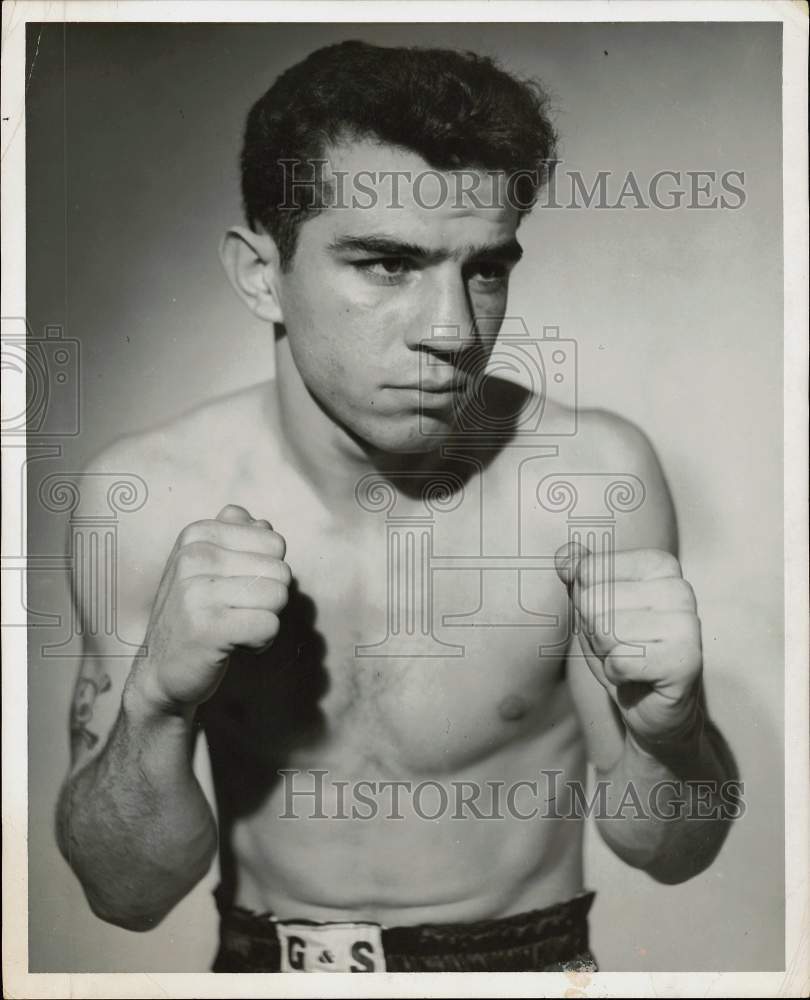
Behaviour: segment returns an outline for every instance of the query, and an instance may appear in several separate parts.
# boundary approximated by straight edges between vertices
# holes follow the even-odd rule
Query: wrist
[[[658,738],[654,736],[637,734],[628,726],[626,730],[626,741],[638,755],[664,763],[675,763],[697,759],[702,752],[704,733],[704,716],[700,703],[696,700],[693,710],[686,722],[676,730]]]
[[[122,699],[122,707],[129,720],[137,724],[147,725],[175,720],[183,724],[184,728],[193,722],[196,705],[176,702],[167,696],[158,682],[153,664],[146,658],[134,666],[125,686]]]
[[[193,779],[194,714],[195,706],[174,705],[161,695],[155,679],[146,668],[147,662],[141,662],[132,670],[123,691],[118,726],[119,740],[118,744],[125,767],[137,765],[138,772],[161,801],[166,797],[176,799]]]

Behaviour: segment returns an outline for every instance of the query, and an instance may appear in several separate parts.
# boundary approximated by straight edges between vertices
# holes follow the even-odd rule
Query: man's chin
[[[455,430],[455,424],[451,418],[431,416],[420,414],[403,420],[394,418],[378,422],[367,431],[366,440],[375,450],[390,454],[398,454],[429,453],[435,451],[452,436]]]

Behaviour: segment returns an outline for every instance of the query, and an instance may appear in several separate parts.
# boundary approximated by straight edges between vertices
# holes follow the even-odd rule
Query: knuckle
[[[593,585],[597,582],[597,563],[593,555],[589,554],[581,558],[577,566],[575,576],[580,585],[584,589],[591,589]]]
[[[680,579],[675,582],[674,590],[680,606],[682,610],[694,612],[697,607],[696,597],[692,586],[685,580]]]
[[[662,575],[668,577],[681,577],[681,571],[680,562],[674,554],[665,550],[654,550],[656,567],[657,571]]]
[[[195,540],[198,536],[197,531],[197,523],[195,522],[185,526],[178,534],[177,543],[180,547],[184,546]]]
[[[217,562],[217,548],[207,540],[199,538],[187,542],[181,548],[177,557],[182,568],[198,570],[203,567],[214,567]]]
[[[282,535],[275,531],[265,532],[270,543],[270,549],[274,556],[280,560],[283,560],[286,554],[286,541]]]
[[[269,611],[262,614],[251,631],[252,633],[250,638],[243,644],[258,650],[265,648],[276,638],[280,630],[280,620],[277,615]]]
[[[180,532],[178,536],[178,545],[184,547],[194,542],[202,539],[208,536],[209,528],[208,529],[209,522],[202,520],[188,523]]]
[[[276,567],[281,582],[285,588],[289,588],[292,582],[292,572],[288,564],[282,560],[277,560]]]
[[[193,579],[186,579],[179,582],[179,602],[182,610],[188,619],[195,619],[199,612],[202,602],[202,597],[201,588],[198,581]]]
[[[278,615],[272,612],[268,612],[266,619],[265,630],[265,635],[271,639],[276,637],[280,630],[280,619]]]
[[[696,615],[684,612],[678,618],[673,629],[671,637],[677,649],[689,652],[701,646],[701,637],[700,622]]]
[[[286,605],[289,598],[289,594],[287,586],[278,580],[273,580],[271,604],[274,610],[282,610]]]
[[[608,655],[605,659],[604,666],[605,675],[611,682],[616,683],[620,682],[625,677],[626,671],[622,666],[620,660],[616,657],[612,655]]]

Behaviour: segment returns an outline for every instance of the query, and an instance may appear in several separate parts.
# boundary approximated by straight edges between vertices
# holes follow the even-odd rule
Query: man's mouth
[[[401,385],[390,386],[390,388],[422,393],[432,395],[440,395],[455,394],[463,392],[466,386],[466,380],[462,379],[452,379],[439,382],[429,382],[423,381],[418,383]]]
[[[427,385],[407,385],[390,387],[395,389],[397,397],[405,402],[409,407],[425,414],[432,412],[441,412],[448,413],[457,409],[464,397],[464,383],[457,381],[442,383],[434,383]]]

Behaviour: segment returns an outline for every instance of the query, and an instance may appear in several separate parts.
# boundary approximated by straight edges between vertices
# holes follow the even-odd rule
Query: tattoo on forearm
[[[94,707],[98,695],[109,690],[111,686],[111,680],[106,672],[102,671],[95,677],[80,676],[75,687],[70,720],[71,747],[74,755],[82,748],[91,749],[98,743],[99,736],[88,728],[92,720]]]

